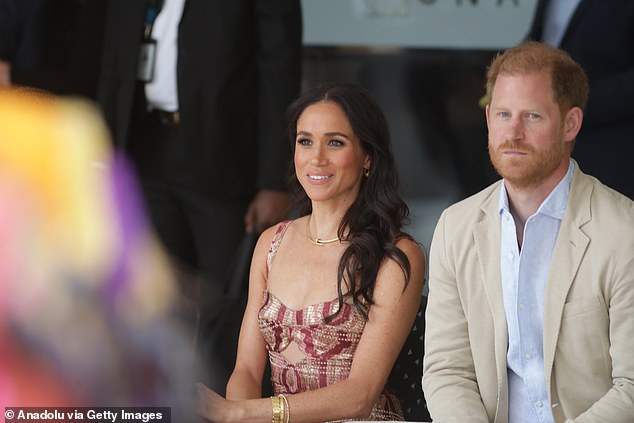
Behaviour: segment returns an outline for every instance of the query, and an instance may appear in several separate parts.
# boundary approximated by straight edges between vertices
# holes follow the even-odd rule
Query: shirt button
[[[543,405],[542,401],[537,401],[535,404],[535,405],[537,408],[541,408]]]
[[[525,304],[521,303],[519,305],[519,309],[522,310],[526,309],[525,308]]]
[[[508,253],[507,257],[509,261],[512,261],[514,257],[512,253]]]
[[[526,353],[525,355],[525,359],[528,360],[530,360],[532,358],[532,354],[530,353]]]

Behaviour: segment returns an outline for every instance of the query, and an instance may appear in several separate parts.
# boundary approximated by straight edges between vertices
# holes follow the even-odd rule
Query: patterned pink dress
[[[353,358],[365,325],[365,320],[352,304],[344,303],[341,311],[334,320],[326,322],[325,318],[338,310],[338,300],[334,300],[310,305],[300,310],[294,310],[287,307],[266,289],[264,293],[263,304],[259,312],[259,325],[267,345],[271,367],[271,380],[275,394],[292,394],[316,389],[330,385],[345,379],[349,376]],[[403,420],[403,415],[398,399],[384,390],[374,407],[371,415],[363,420]],[[269,251],[267,264],[269,271],[287,227],[291,222],[287,221],[280,224]],[[306,357],[295,363],[288,362],[282,353],[291,342],[295,342],[299,349]]]

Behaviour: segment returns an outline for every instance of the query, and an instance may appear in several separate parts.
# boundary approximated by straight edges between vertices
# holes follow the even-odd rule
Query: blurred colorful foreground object
[[[193,386],[194,359],[192,338],[175,316],[179,295],[168,261],[146,223],[133,176],[124,159],[113,153],[106,129],[98,112],[89,104],[79,100],[61,99],[25,89],[7,89],[0,92],[0,403],[9,406],[91,405],[96,406],[168,406],[186,401]]]

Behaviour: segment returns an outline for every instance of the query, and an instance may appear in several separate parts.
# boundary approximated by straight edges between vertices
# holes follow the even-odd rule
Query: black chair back
[[[425,317],[425,312],[427,301],[427,296],[423,295],[414,323],[402,349],[388,378],[387,389],[399,399],[406,421],[432,421],[427,407],[422,388],[422,363],[424,351]]]

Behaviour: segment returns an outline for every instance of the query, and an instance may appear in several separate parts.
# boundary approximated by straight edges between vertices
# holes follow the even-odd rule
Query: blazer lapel
[[[543,339],[544,345],[544,368],[548,386],[550,386],[552,367],[564,308],[569,290],[577,272],[590,240],[580,228],[591,219],[590,206],[590,200],[592,193],[592,187],[588,180],[586,175],[579,170],[579,166],[575,162],[575,169],[567,207],[559,232],[554,252],[545,295]]]
[[[482,218],[476,223],[473,232],[475,243],[476,253],[480,267],[481,278],[493,319],[495,342],[495,356],[498,385],[498,399],[503,397],[504,401],[498,401],[498,405],[506,406],[507,402],[506,397],[507,385],[506,362],[506,354],[508,346],[508,333],[503,301],[503,296],[500,269],[500,223],[498,210],[499,188],[500,184],[496,184],[497,189],[493,189],[490,196],[484,201],[481,207]],[[497,415],[506,415],[507,411],[498,409]]]

